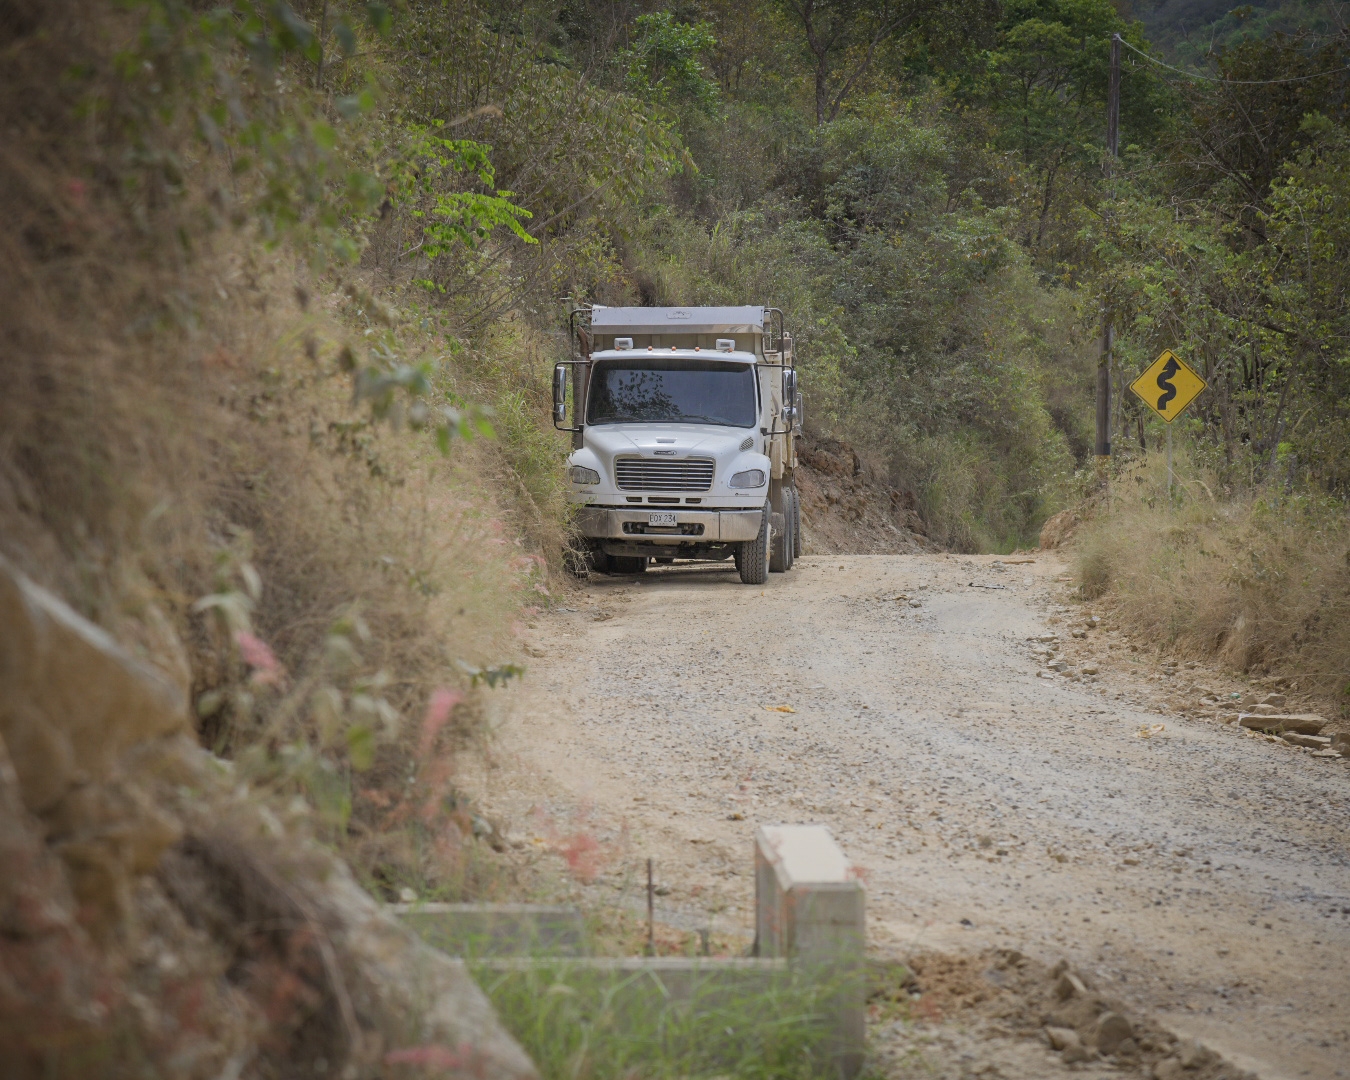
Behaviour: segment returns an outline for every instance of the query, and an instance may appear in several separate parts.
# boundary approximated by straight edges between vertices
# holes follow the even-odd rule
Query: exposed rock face
[[[866,462],[854,449],[838,440],[814,433],[802,437],[797,444],[798,462],[796,480],[802,503],[803,525],[808,554],[874,554],[933,550],[913,492],[895,489],[880,469]]]
[[[418,940],[360,888],[341,859],[306,837],[302,822],[289,830],[190,738],[185,692],[120,648],[110,637],[0,560],[0,881],[0,1056],[4,1077],[164,1075],[186,1078],[235,1077],[472,1075],[485,1080],[531,1080],[537,1073],[462,965]]]
[[[103,917],[118,919],[127,915],[131,879],[154,868],[160,854],[179,837],[178,824],[156,807],[138,779],[134,750],[148,742],[188,733],[186,694],[120,648],[108,635],[0,560],[0,735],[8,749],[25,809],[43,821],[49,842],[66,863],[77,900]]]

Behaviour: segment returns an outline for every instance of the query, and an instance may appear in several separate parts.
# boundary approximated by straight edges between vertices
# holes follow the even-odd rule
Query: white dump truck
[[[794,479],[795,443],[803,419],[791,335],[784,330],[782,311],[771,307],[605,307],[597,305],[571,311],[573,358],[555,366],[553,389],[554,424],[574,435],[567,473],[579,533],[587,547],[590,566],[603,573],[643,573],[651,561],[734,559],[742,583],[763,584],[769,572],[786,572],[800,553],[800,502]]]

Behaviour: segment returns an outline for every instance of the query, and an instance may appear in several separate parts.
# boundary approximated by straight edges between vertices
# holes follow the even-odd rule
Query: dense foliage
[[[913,490],[937,538],[962,548],[1004,548],[1029,541],[1047,515],[1080,495],[1090,473],[1092,397],[1102,308],[1112,311],[1119,336],[1113,422],[1118,449],[1149,442],[1147,418],[1125,390],[1128,375],[1166,346],[1199,368],[1213,387],[1187,421],[1202,461],[1222,462],[1225,485],[1314,482],[1341,494],[1350,480],[1344,313],[1346,39],[1333,9],[1256,5],[1242,18],[1184,2],[1144,5],[1136,22],[1109,0],[1019,0],[971,5],[935,0],[698,0],[672,6],[608,0],[490,4],[469,0],[412,0],[402,5],[241,3],[203,18],[159,0],[145,48],[197,58],[182,79],[202,139],[251,184],[253,218],[267,238],[298,230],[316,258],[355,257],[389,287],[418,289],[453,346],[487,337],[514,318],[556,327],[561,296],[605,302],[770,302],[786,308],[799,334],[812,424],[844,435],[883,458],[897,486]],[[1126,43],[1121,99],[1122,157],[1109,181],[1103,166],[1109,39],[1118,32]],[[1186,43],[1207,18],[1223,43],[1201,56]],[[272,72],[308,94],[262,94]],[[213,51],[168,47],[191,28]],[[1146,26],[1169,47],[1152,58]]]

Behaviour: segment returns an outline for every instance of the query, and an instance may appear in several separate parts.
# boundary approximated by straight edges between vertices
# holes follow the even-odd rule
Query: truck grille
[[[695,459],[664,461],[635,458],[620,458],[615,463],[617,486],[624,490],[661,491],[706,491],[711,488],[715,466],[713,460]]]

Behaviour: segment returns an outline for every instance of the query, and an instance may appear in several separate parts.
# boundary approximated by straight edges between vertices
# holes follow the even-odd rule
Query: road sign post
[[[1205,380],[1170,350],[1166,350],[1131,384],[1130,389],[1167,424],[1167,447],[1168,493],[1170,499],[1173,483],[1172,424],[1207,386]]]

